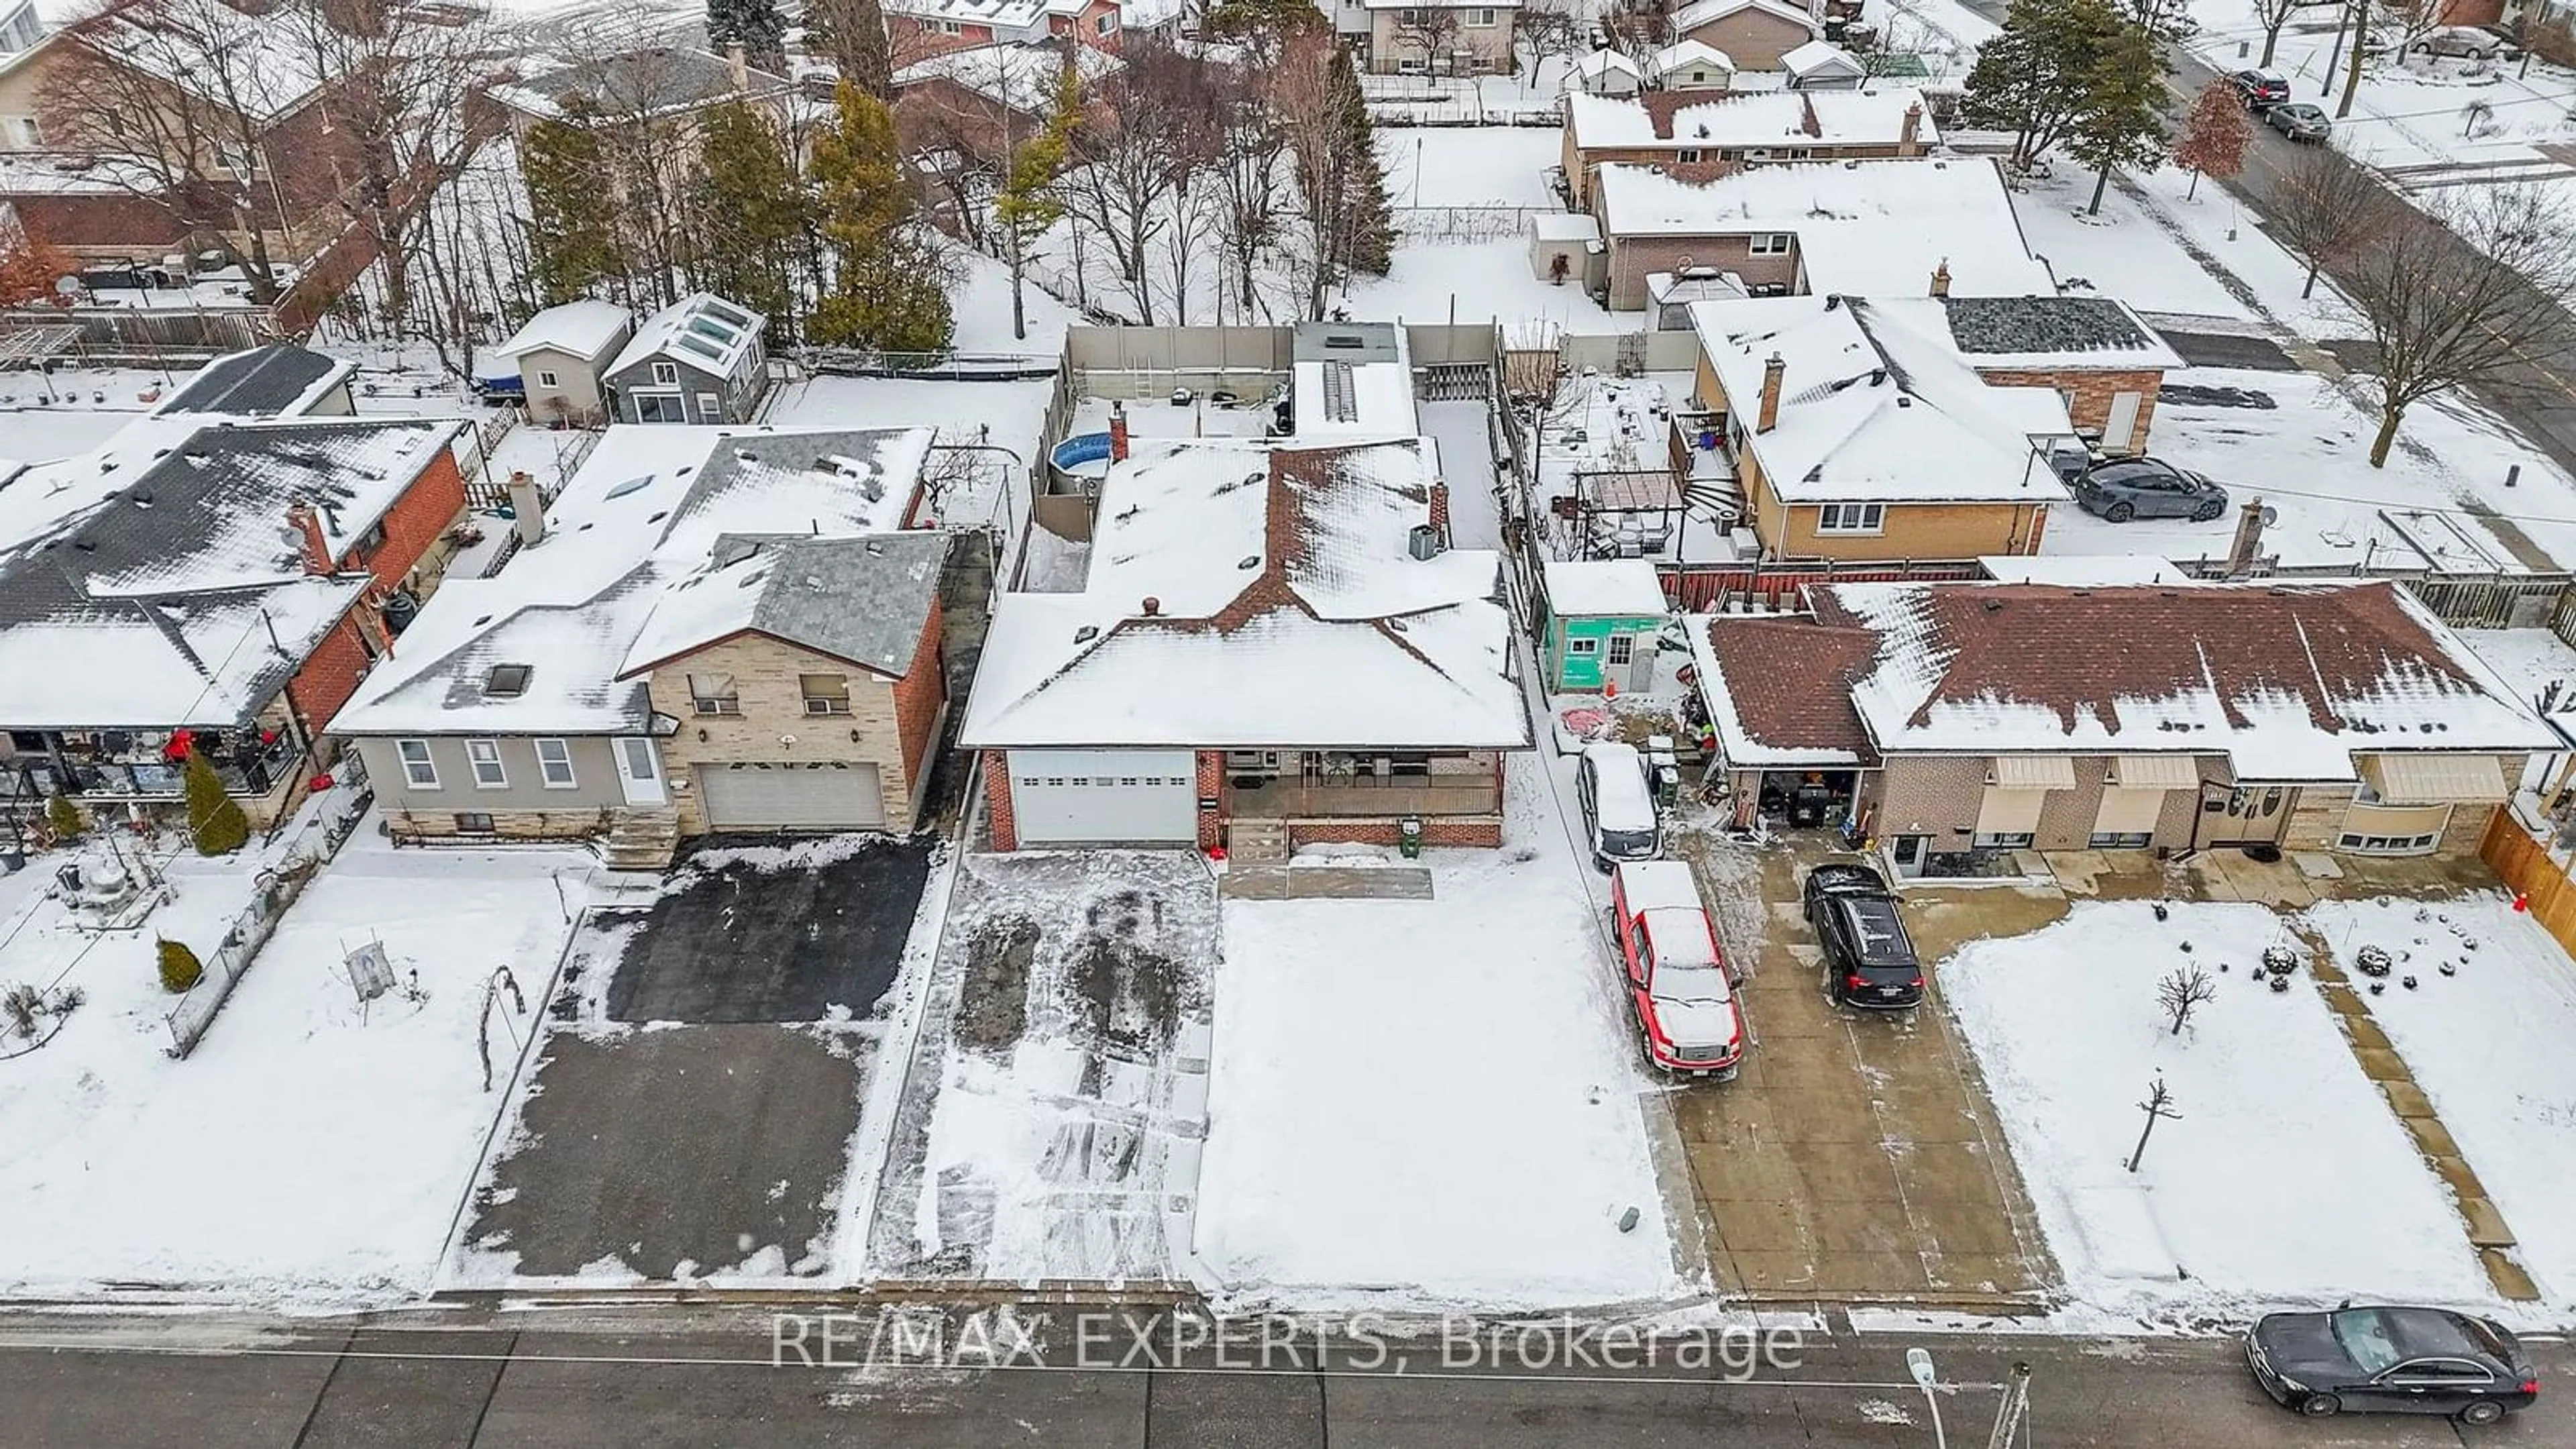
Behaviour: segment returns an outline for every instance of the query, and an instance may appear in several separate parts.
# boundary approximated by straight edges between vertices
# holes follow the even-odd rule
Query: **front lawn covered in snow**
[[[2319,903],[2306,917],[2358,984],[2355,956],[2375,944],[2394,958],[2387,987],[2368,1006],[2519,1240],[2515,1255],[2556,1305],[2576,1300],[2576,1127],[2576,968],[2541,926],[2495,894],[2438,901],[2388,900]]]
[[[1641,1077],[1581,874],[1545,798],[1537,760],[1514,755],[1505,850],[1429,852],[1436,900],[1226,901],[1197,1245],[1199,1263],[1222,1294],[1305,1307],[1355,1301],[1499,1307],[1594,1305],[1681,1293],[1641,1105]],[[1617,1221],[1632,1206],[1640,1220],[1625,1234]]]
[[[2270,910],[2247,904],[2175,903],[2161,922],[2146,903],[2083,903],[2057,925],[2022,937],[1977,941],[1937,967],[1937,983],[1972,1046],[2074,1303],[2120,1316],[2239,1315],[2290,1301],[2333,1301],[2348,1296],[2466,1302],[2491,1296],[2449,1198],[2355,1060],[2303,963],[2285,994],[2254,985],[2253,972],[2266,945],[2296,944]],[[2207,968],[2219,991],[2173,1036],[2156,1002],[2159,977],[2193,963]],[[2181,1117],[2159,1123],[2137,1174],[2124,1170],[2145,1121],[2140,1105],[2160,1074]]]

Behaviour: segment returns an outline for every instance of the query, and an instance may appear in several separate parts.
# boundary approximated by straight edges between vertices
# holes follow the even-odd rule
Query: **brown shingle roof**
[[[1813,616],[1720,616],[1708,620],[1709,643],[1746,743],[1778,751],[1850,752],[1866,763],[1875,763],[1876,754],[1850,699],[1851,686],[1875,663],[1878,635],[1869,628],[1823,622]]]

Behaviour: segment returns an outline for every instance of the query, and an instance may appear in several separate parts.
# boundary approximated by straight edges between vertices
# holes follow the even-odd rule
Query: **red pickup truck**
[[[1620,863],[1614,875],[1612,916],[1626,985],[1650,1059],[1658,1068],[1677,1074],[1731,1080],[1740,1068],[1745,1042],[1744,1023],[1727,967],[1689,865],[1674,860]]]

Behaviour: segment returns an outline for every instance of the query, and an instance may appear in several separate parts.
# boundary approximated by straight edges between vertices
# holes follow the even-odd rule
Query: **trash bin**
[[[1406,817],[1399,824],[1399,849],[1402,856],[1408,859],[1419,858],[1423,843],[1423,822],[1417,817]]]

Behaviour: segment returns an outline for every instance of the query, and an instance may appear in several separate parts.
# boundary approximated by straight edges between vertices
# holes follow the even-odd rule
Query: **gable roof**
[[[1877,299],[1872,302],[1921,331],[1946,333],[1960,354],[1975,366],[1996,369],[2030,368],[2128,370],[2175,369],[2185,362],[2126,302],[2111,298],[2051,294],[2019,296],[1950,296],[1938,299]],[[1938,319],[1914,315],[1938,310]]]
[[[1897,145],[1904,139],[1910,111],[1916,141],[1929,146],[1940,138],[1919,91],[1907,87],[1856,91],[1719,93],[1704,91],[1661,91],[1628,98],[1573,94],[1566,98],[1566,126],[1578,148],[1743,148],[1747,147]]]
[[[1069,59],[1082,86],[1089,87],[1124,68],[1119,58],[1092,45],[1047,39],[972,46],[941,52],[900,68],[890,79],[897,90],[939,78],[1024,115],[1044,115],[1053,108],[1062,71]]]
[[[628,679],[723,640],[749,631],[896,679],[910,671],[937,595],[950,537],[942,531],[917,532],[837,538],[726,535],[707,566],[679,580],[662,596],[618,669],[618,678]]]
[[[696,49],[653,45],[599,58],[571,62],[534,72],[495,90],[494,95],[520,110],[542,117],[562,116],[576,96],[589,102],[601,118],[614,123],[695,110],[739,96],[758,98],[793,91],[793,81],[758,69],[746,68],[740,87],[729,59]]]
[[[1864,76],[1868,68],[1841,47],[1819,38],[1796,47],[1781,56],[1782,69],[1801,79],[1822,74],[1837,73],[1852,76]]]
[[[621,305],[596,299],[581,299],[540,310],[494,351],[497,356],[516,358],[538,348],[559,351],[588,360],[597,360],[632,322],[631,314]]]
[[[974,747],[1059,746],[1490,748],[1526,745],[1531,729],[1513,669],[1509,617],[1499,604],[1500,558],[1488,550],[1446,550],[1425,561],[1408,553],[1413,529],[1427,522],[1438,474],[1436,445],[1424,437],[1326,446],[1270,445],[1242,440],[1145,440],[1104,479],[1083,593],[1010,593],[998,599],[961,738]]]
[[[646,318],[606,371],[615,374],[661,357],[684,362],[693,368],[720,376],[729,374],[755,345],[768,324],[766,317],[712,293],[700,291]]]
[[[1930,341],[1885,318],[1871,318],[1861,299],[1812,296],[1694,302],[1690,311],[1705,354],[1737,416],[1745,421],[1744,446],[1756,455],[1770,490],[1787,503],[1960,501],[2044,503],[2066,499],[2066,487],[2035,449],[2044,440],[2075,436],[2061,397],[2050,387],[1988,385],[1941,340]],[[1754,428],[1768,361],[1776,355],[1784,365],[1775,426]]]
[[[1673,34],[1683,35],[1728,16],[1748,10],[1805,28],[1811,36],[1822,36],[1822,24],[1807,9],[1784,0],[1693,0],[1670,14]]]
[[[1811,616],[1694,616],[1686,622],[1700,690],[1728,763],[1743,767],[1876,765],[1879,755],[1851,702],[1850,689],[1875,661],[1877,636],[1868,630],[1824,625]]]
[[[210,361],[153,410],[157,414],[218,414],[240,417],[298,416],[355,373],[356,364],[283,342],[229,354]]]
[[[1649,59],[1649,69],[1656,75],[1667,75],[1689,65],[1713,66],[1730,74],[1736,70],[1735,62],[1723,50],[1696,39],[1685,38],[1653,52]]]

